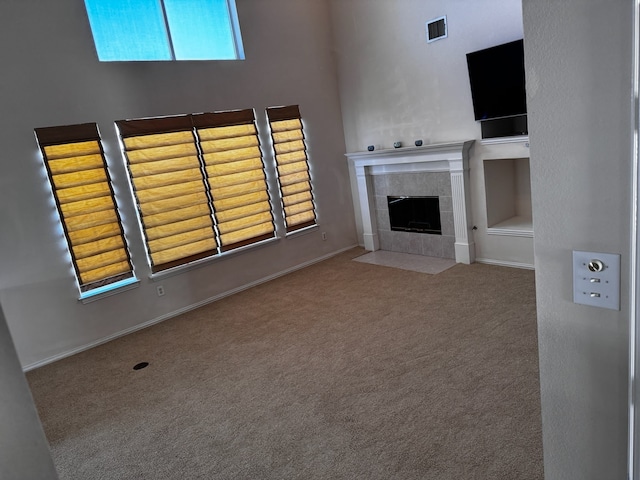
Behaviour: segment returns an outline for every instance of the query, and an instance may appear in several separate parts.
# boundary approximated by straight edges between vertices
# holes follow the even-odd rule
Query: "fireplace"
[[[442,235],[439,197],[435,196],[387,196],[387,201],[390,225],[390,230],[395,231],[400,231]]]
[[[469,180],[469,150],[473,144],[473,140],[452,143],[350,153],[346,154],[352,167],[353,176],[352,181],[357,191],[355,207],[359,215],[358,230],[362,232],[364,247],[371,251],[381,249],[448,258],[453,258],[460,263],[474,263],[475,253],[470,215]],[[438,196],[442,230],[440,234],[391,230],[387,196]]]
[[[371,177],[371,194],[374,200],[374,216],[376,224],[376,232],[381,250],[443,258],[455,258],[454,216],[452,204],[452,192],[449,172],[372,172]]]

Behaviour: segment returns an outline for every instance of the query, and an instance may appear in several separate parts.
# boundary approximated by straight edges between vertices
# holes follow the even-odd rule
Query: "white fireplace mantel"
[[[360,204],[365,246],[367,250],[374,251],[380,249],[375,212],[375,201],[372,186],[372,176],[381,174],[419,172],[450,172],[454,217],[455,239],[455,258],[458,263],[468,264],[475,262],[475,246],[472,239],[471,228],[469,188],[469,151],[474,141],[466,141],[374,151],[347,153],[347,157],[356,171],[358,196]]]

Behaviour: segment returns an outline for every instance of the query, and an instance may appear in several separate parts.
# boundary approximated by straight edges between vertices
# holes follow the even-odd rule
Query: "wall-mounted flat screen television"
[[[466,54],[475,119],[478,121],[517,116],[526,114],[526,100],[523,42],[522,39]]]

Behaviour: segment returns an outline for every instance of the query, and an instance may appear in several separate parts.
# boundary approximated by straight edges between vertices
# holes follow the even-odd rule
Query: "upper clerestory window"
[[[99,60],[104,61],[160,61],[183,60],[244,60],[244,54],[235,4],[235,0],[84,0]]]

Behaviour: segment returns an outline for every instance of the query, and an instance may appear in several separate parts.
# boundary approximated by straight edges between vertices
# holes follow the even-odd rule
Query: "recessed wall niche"
[[[529,158],[515,158],[513,159],[487,159],[483,160],[487,219],[487,234],[533,237]]]

